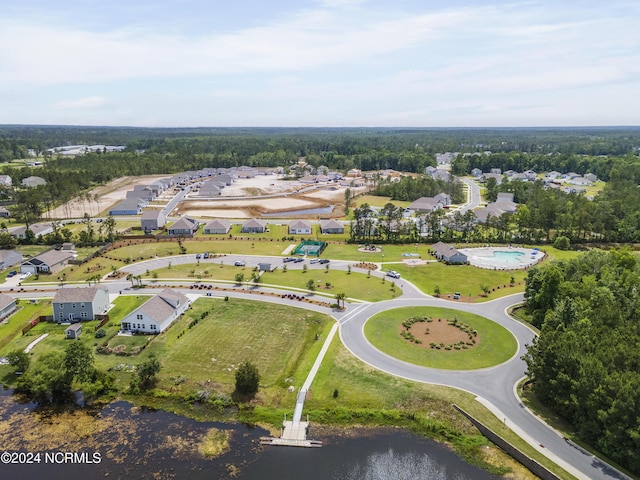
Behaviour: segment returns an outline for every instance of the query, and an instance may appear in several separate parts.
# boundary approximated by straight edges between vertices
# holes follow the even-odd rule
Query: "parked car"
[[[200,259],[201,258],[201,254],[199,253],[197,254],[196,255],[196,259]]]
[[[245,262],[243,261],[235,261],[234,264],[234,266],[240,266],[244,267],[245,266]]]
[[[208,259],[210,256],[209,252],[205,252],[203,255],[204,260],[205,259]]]
[[[29,272],[25,272],[27,273],[23,273],[20,277],[20,280],[23,280],[29,277],[32,274]]]
[[[319,259],[317,258],[312,259],[310,260],[310,264],[314,264],[319,262]]]
[[[328,259],[320,259],[319,262],[321,264],[326,264],[330,262],[330,260]]]
[[[285,263],[294,261],[295,259],[291,257],[287,257],[283,259],[284,264]]]
[[[455,292],[453,298],[455,300],[459,300],[461,296],[460,292]]]
[[[7,276],[8,277],[12,277],[16,275],[17,273],[17,271],[16,270],[12,270],[12,272],[11,270]]]
[[[294,263],[299,263],[304,261],[304,258],[296,258],[295,260],[294,258]]]
[[[402,276],[397,272],[392,270],[388,270],[385,275],[395,279],[398,279]]]

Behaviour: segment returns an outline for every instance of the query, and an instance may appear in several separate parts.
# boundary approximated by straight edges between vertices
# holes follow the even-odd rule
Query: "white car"
[[[402,276],[397,272],[392,270],[388,270],[386,273],[386,275],[390,277],[396,279],[398,279]]]
[[[23,280],[29,277],[32,274],[29,272],[25,272],[27,273],[23,273],[20,277],[20,280]]]

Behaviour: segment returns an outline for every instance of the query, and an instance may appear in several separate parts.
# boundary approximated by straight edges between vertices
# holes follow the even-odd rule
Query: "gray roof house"
[[[0,270],[2,270],[13,266],[23,261],[23,257],[22,254],[14,250],[0,250]]]
[[[305,220],[294,220],[289,225],[289,234],[312,234],[312,227],[311,223]]]
[[[146,232],[163,228],[166,224],[166,216],[163,209],[147,209],[142,211],[141,224],[142,230]]]
[[[20,269],[22,273],[54,273],[64,268],[68,264],[70,260],[76,257],[76,253],[72,251],[65,251],[49,250],[22,263]]]
[[[468,259],[466,255],[455,249],[453,245],[449,245],[442,242],[438,242],[432,246],[432,250],[434,253],[437,259],[445,262],[449,264],[466,264]]]
[[[8,175],[0,175],[0,185],[11,186],[12,184],[12,178]]]
[[[109,211],[109,215],[138,215],[142,212],[142,208],[146,206],[148,203],[139,198],[130,198],[120,202],[112,207]]]
[[[124,332],[158,334],[165,330],[188,308],[190,301],[188,297],[176,291],[170,289],[166,289],[156,295],[128,315],[123,318],[121,322],[121,330]]]
[[[0,217],[5,218],[10,218],[11,214],[9,210],[5,207],[4,206],[0,206]]]
[[[250,219],[243,223],[241,230],[242,233],[264,233],[266,230],[266,222],[262,220],[258,219]]]
[[[320,224],[321,232],[323,234],[344,234],[345,228],[342,223],[332,219],[327,220],[322,220]]]
[[[421,197],[410,204],[406,209],[416,213],[429,213],[440,208],[441,208],[442,204],[435,198],[431,197]]]
[[[203,231],[204,234],[227,234],[231,228],[231,224],[228,220],[224,219],[215,219],[205,224]]]
[[[0,320],[4,319],[13,313],[16,309],[16,299],[6,294],[0,293]]]
[[[51,223],[47,224],[33,224],[29,226],[29,230],[33,233],[35,237],[42,236],[49,234],[53,232],[53,227]],[[19,239],[25,239],[27,230],[26,226],[16,228],[11,231],[11,235]]]
[[[53,317],[58,323],[91,320],[95,319],[97,315],[103,315],[108,311],[110,303],[109,298],[109,292],[107,288],[103,286],[91,286],[93,287],[76,288],[74,287],[58,289],[52,301],[53,307]]]
[[[183,216],[170,227],[168,229],[168,235],[174,235],[193,236],[197,231],[199,227],[199,222],[195,219],[191,217],[187,216]]]

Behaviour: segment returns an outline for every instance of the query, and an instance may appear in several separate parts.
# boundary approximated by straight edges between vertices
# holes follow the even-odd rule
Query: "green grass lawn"
[[[425,307],[409,307],[390,310],[376,315],[367,321],[364,329],[367,339],[378,349],[392,356],[407,362],[428,367],[444,369],[458,369],[462,370],[484,368],[499,364],[511,358],[516,352],[517,342],[508,330],[494,322],[473,314],[449,309]],[[452,319],[456,317],[459,321],[467,324],[478,332],[478,344],[466,350],[435,350],[425,344],[421,345],[410,343],[400,336],[399,330],[402,322],[407,319],[415,316],[424,316],[438,318]]]
[[[18,347],[14,344],[22,338],[21,329],[31,320],[40,315],[47,315],[51,313],[51,302],[46,300],[38,300],[35,304],[25,300],[18,300],[18,304],[19,310],[8,318],[6,323],[0,323],[0,356],[3,356]],[[34,338],[25,343],[27,344],[36,338]]]
[[[153,271],[148,275],[142,276],[146,279],[153,278],[153,273],[157,274],[158,278],[186,279],[191,281],[202,280],[215,280],[234,281],[237,273],[243,273],[246,281],[250,280],[254,269],[247,267],[236,267],[225,262],[225,257],[218,258],[204,261],[199,264],[195,263],[178,265],[172,265],[171,268],[165,267]]]
[[[456,292],[461,292],[461,301],[468,301],[470,293],[473,301],[485,301],[524,291],[524,280],[527,274],[525,270],[503,271],[494,271],[466,265],[447,265],[438,261],[427,265],[413,266],[408,266],[404,264],[393,264],[383,266],[401,273],[402,277],[413,283],[425,293],[433,295],[435,286],[439,286],[441,292],[440,296],[445,297]],[[486,297],[482,296],[481,285],[486,285],[494,290]],[[515,282],[514,286],[509,285],[513,275]]]
[[[380,207],[384,207],[387,203],[391,203],[397,206],[406,207],[412,202],[396,200],[391,200],[391,197],[384,196],[368,195],[363,195],[355,198],[355,204],[352,208],[358,207],[366,203],[371,206]]]
[[[179,386],[181,391],[201,388],[210,381],[227,393],[234,390],[236,366],[245,361],[250,361],[258,367],[261,377],[261,389],[266,389],[265,395],[280,396],[289,384],[285,380],[290,377],[296,386],[301,386],[321,347],[321,339],[326,335],[333,322],[327,315],[296,308],[274,304],[233,299],[227,302],[221,299],[202,298],[195,302],[190,310],[167,331],[151,343],[144,353],[155,353],[162,361],[161,388],[174,389],[174,378],[185,375],[188,380]],[[197,318],[205,311],[210,311],[209,315],[191,328],[187,328],[192,319]]]
[[[330,294],[345,293],[348,298],[354,298],[372,302],[392,299],[400,295],[401,291],[399,287],[395,286],[395,293],[392,289],[391,282],[373,276],[369,277],[363,273],[358,273],[354,271],[350,274],[345,271],[331,271],[309,269],[306,273],[298,270],[289,270],[285,272],[279,269],[274,272],[265,272],[262,276],[262,283],[280,285],[298,288],[307,289],[307,282],[311,279],[315,281],[317,292]],[[331,288],[326,288],[326,282],[331,283]]]

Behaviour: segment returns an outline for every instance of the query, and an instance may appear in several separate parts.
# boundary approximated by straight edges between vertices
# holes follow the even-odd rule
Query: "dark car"
[[[12,277],[16,275],[17,273],[17,271],[16,270],[12,270],[12,272],[11,270],[7,276],[8,277]]]
[[[304,261],[304,258],[296,258],[294,261],[294,263],[299,263]]]
[[[203,255],[204,260],[205,259],[208,259],[210,255],[209,252],[205,252]]]
[[[201,254],[197,253],[199,254],[196,254],[196,259],[200,259],[201,258]]]
[[[330,262],[330,260],[328,259],[320,259],[319,262],[321,264],[326,264]]]

